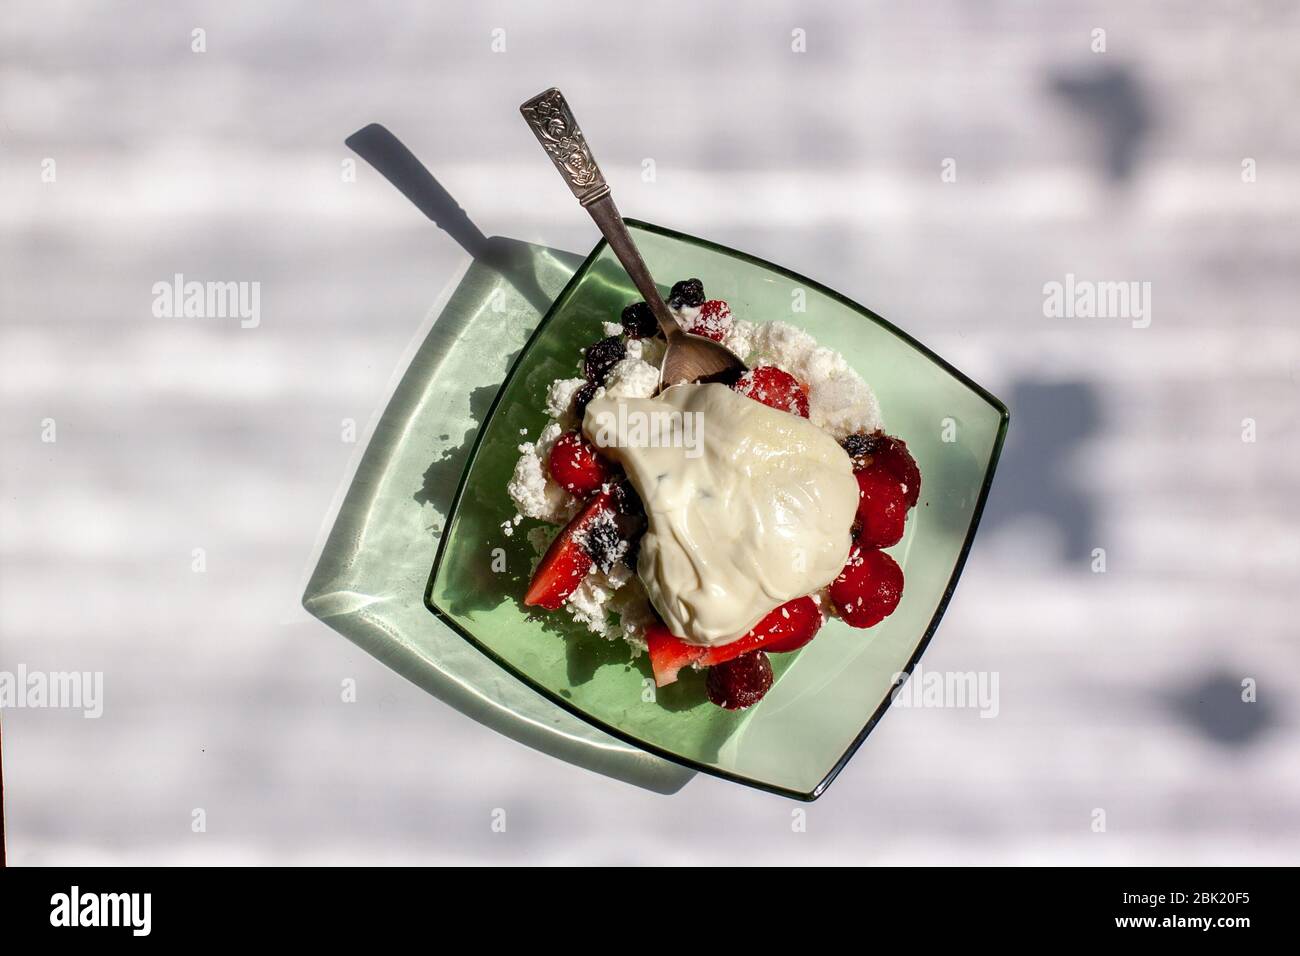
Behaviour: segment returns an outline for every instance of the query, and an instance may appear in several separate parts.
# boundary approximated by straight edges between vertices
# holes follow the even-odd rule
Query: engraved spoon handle
[[[669,340],[683,333],[662,298],[650,273],[614,203],[609,187],[600,170],[563,94],[556,88],[551,88],[525,102],[520,108],[521,113],[541,145],[579,202],[589,213],[653,313],[661,329]]]

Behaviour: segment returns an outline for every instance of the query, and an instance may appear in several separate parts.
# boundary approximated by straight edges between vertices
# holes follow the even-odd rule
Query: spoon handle
[[[600,170],[563,94],[556,88],[551,88],[525,102],[519,109],[541,145],[579,202],[588,212],[648,305],[667,339],[683,333],[669,310],[613,201],[609,186]]]

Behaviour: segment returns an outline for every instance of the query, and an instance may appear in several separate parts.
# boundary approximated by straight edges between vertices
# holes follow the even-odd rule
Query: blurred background
[[[4,710],[4,774],[10,863],[1288,863],[1300,849],[1299,513],[1292,500],[1300,475],[1300,219],[1300,12],[1294,2],[1184,2],[662,3],[121,3],[17,2],[0,19],[0,404],[0,669],[103,671],[104,717],[57,709]],[[1010,404],[1012,431],[967,573],[922,667],[999,674],[999,716],[959,708],[892,710],[797,833],[789,802],[700,775],[670,798],[571,766],[490,731],[417,689],[304,612],[298,604],[321,532],[426,314],[464,262],[464,253],[364,163],[347,178],[345,136],[382,121],[423,160],[483,231],[584,254],[598,239],[517,115],[518,103],[551,84],[567,92],[625,213],[740,248],[826,283],[900,325]],[[175,275],[261,282],[261,324],[154,318],[152,286]],[[1150,283],[1149,327],[1121,318],[1047,318],[1044,284],[1078,280]],[[491,831],[492,809],[509,808],[508,833]],[[360,422],[357,444],[340,439],[346,418]],[[339,701],[344,678],[357,681],[356,703]]]

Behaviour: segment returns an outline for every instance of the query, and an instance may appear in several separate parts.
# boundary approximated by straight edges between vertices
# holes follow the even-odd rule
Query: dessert
[[[724,384],[678,384],[651,398],[595,397],[586,408],[582,429],[602,455],[621,467],[641,501],[648,522],[640,540],[638,572],[651,603],[670,632],[695,645],[712,646],[735,641],[774,608],[825,586],[845,566],[859,494],[849,458],[831,437],[802,418],[756,401]],[[680,436],[650,433],[654,421],[685,423]]]
[[[522,600],[526,606],[568,614],[594,632],[648,654],[657,686],[673,683],[684,668],[705,669],[707,699],[726,709],[743,709],[760,700],[774,682],[769,653],[793,653],[813,639],[829,615],[857,628],[872,628],[896,609],[903,590],[903,571],[884,550],[901,541],[908,515],[919,499],[921,475],[903,440],[885,434],[875,395],[843,358],[786,322],[751,323],[734,315],[725,301],[708,299],[699,279],[675,283],[666,300],[684,329],[722,343],[746,361],[749,370],[736,381],[680,384],[659,391],[658,363],[664,344],[645,302],[630,303],[577,360],[580,374],[551,383],[544,402],[549,421],[535,440],[524,442],[508,490],[518,513],[502,527],[508,535],[527,518],[540,522],[527,533],[540,556]]]

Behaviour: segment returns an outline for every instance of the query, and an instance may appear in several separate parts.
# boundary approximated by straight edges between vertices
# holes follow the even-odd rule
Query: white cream
[[[640,550],[637,570],[652,604],[672,632],[692,644],[711,646],[735,641],[778,605],[824,587],[841,571],[850,550],[850,530],[860,495],[849,458],[833,438],[803,418],[764,405],[718,384],[672,386],[653,398],[595,397],[587,407],[582,428],[590,440],[621,464],[646,506],[648,525]]]

